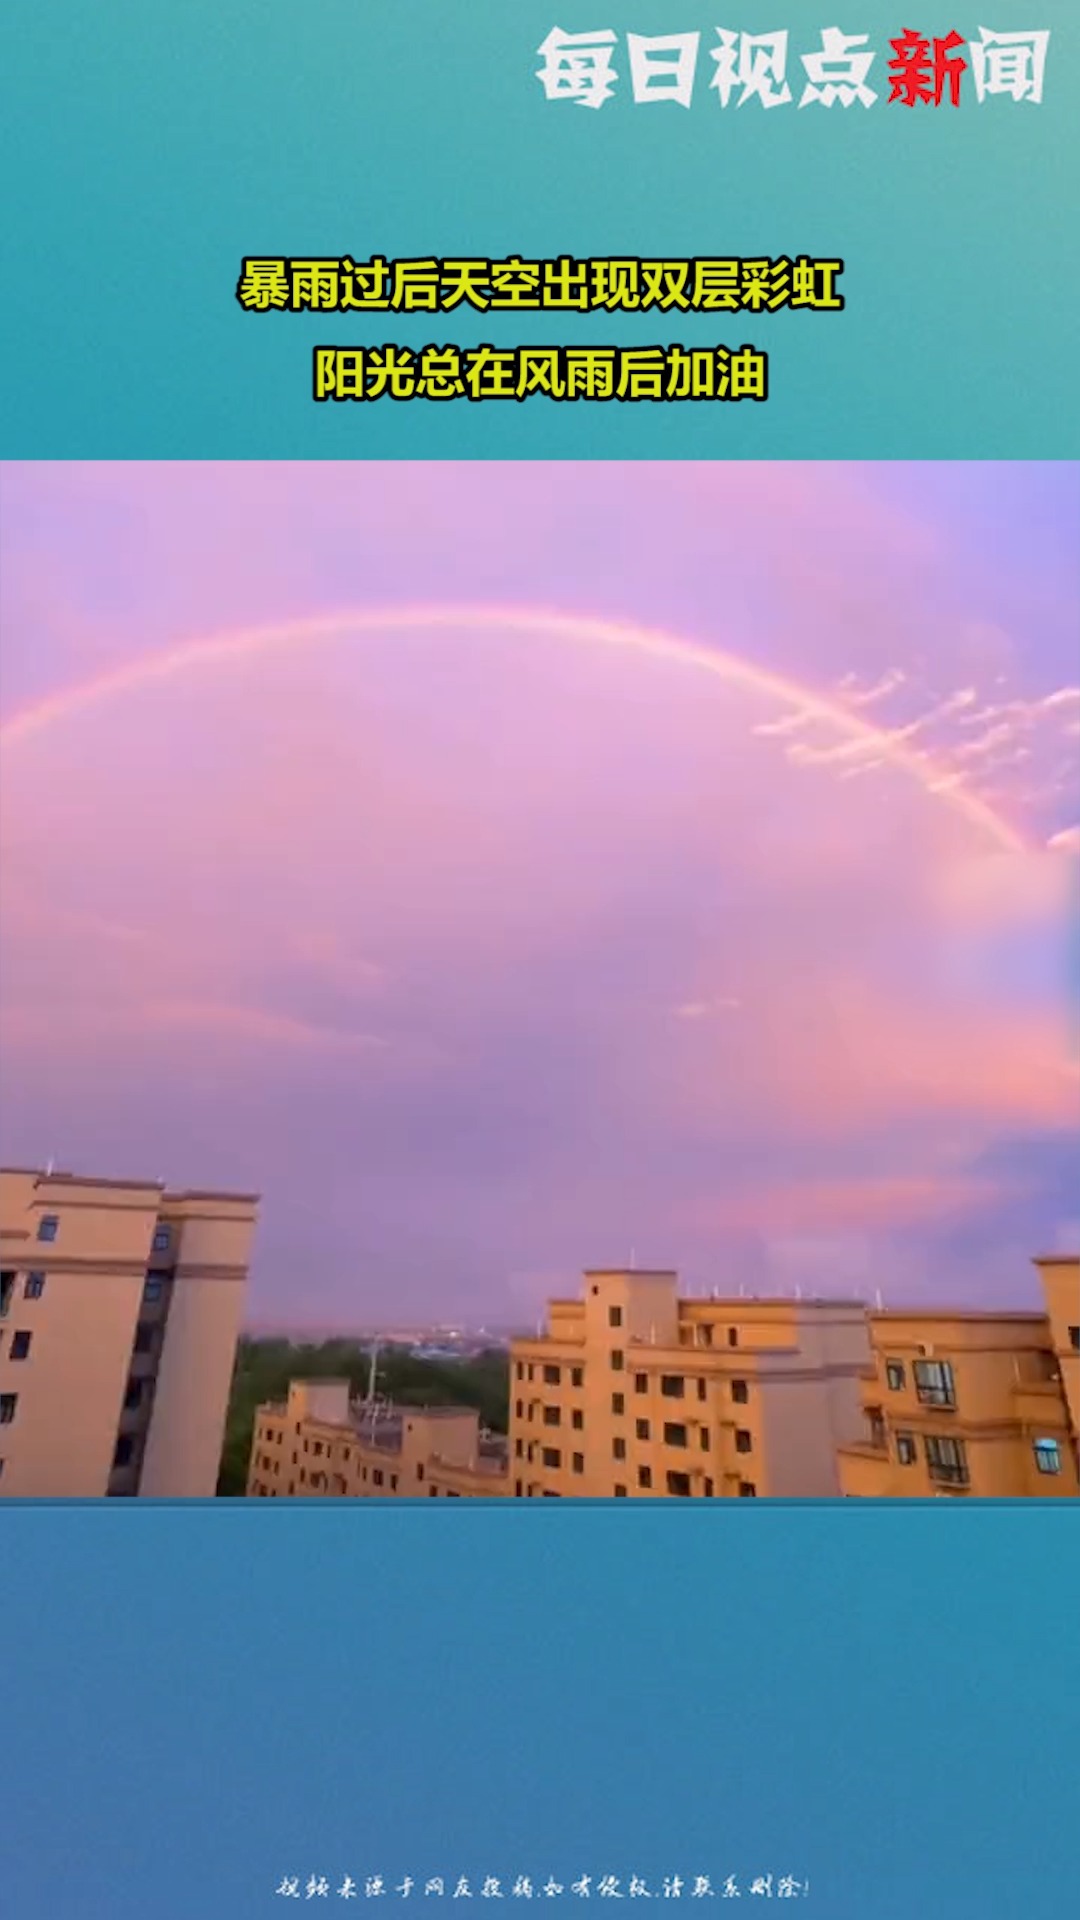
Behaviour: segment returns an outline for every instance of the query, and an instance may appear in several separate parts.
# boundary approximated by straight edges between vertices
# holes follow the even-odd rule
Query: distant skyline
[[[534,1322],[548,1295],[575,1292],[586,1266],[676,1267],[687,1290],[807,1290],[946,1304],[1036,1303],[1030,1256],[1080,1240],[1070,1189],[1080,1137],[1078,910],[1080,830],[1080,469],[1075,466],[333,465],[8,465],[2,472],[0,615],[0,1158],[262,1193],[248,1319],[280,1327]]]

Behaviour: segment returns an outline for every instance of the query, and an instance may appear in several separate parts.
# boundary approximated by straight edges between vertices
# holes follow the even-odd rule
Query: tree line
[[[246,1484],[256,1409],[264,1402],[284,1401],[291,1379],[348,1378],[358,1398],[367,1393],[370,1375],[370,1349],[353,1340],[334,1339],[315,1344],[296,1343],[284,1338],[243,1338],[239,1344],[233,1377],[218,1488],[219,1497],[243,1496]],[[509,1423],[509,1357],[505,1350],[493,1349],[459,1362],[416,1358],[407,1348],[390,1346],[378,1352],[376,1393],[404,1405],[460,1405],[474,1408],[493,1432],[506,1433]]]

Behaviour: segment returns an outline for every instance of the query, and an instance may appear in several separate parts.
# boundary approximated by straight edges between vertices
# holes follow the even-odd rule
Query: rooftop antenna
[[[377,1379],[377,1364],[379,1349],[377,1340],[371,1348],[368,1388],[368,1402],[374,1407]]]
[[[883,1308],[883,1301],[881,1289],[875,1289],[875,1299],[876,1309],[880,1312]]]
[[[629,1270],[634,1272],[636,1265],[636,1249],[631,1246],[629,1262]]]
[[[53,1175],[55,1168],[55,1156],[50,1156],[46,1164],[45,1171],[47,1176]]]

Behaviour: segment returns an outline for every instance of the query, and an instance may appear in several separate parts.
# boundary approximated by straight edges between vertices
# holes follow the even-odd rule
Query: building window
[[[622,1324],[622,1309],[618,1306],[611,1306],[608,1311],[608,1323],[611,1328],[619,1328]]]
[[[615,1497],[627,1497],[627,1489],[625,1485],[615,1485],[613,1492]]]
[[[373,1484],[382,1486],[384,1482],[384,1475],[382,1469],[374,1469],[372,1473]]]
[[[613,1458],[623,1461],[626,1457],[626,1444],[624,1439],[620,1437],[616,1437],[613,1441]]]
[[[870,1432],[870,1444],[877,1448],[884,1448],[887,1444],[887,1430],[883,1410],[879,1407],[869,1407],[866,1411]]]
[[[581,1430],[583,1427],[583,1413],[581,1409],[576,1408],[571,1411],[571,1424],[574,1429]]]
[[[23,1292],[26,1299],[37,1299],[42,1296],[45,1286],[45,1273],[38,1271],[33,1271],[26,1275]]]
[[[524,1402],[519,1398],[515,1404],[515,1412],[516,1416],[520,1421],[524,1416]]]
[[[581,1388],[583,1385],[583,1369],[580,1367],[575,1367],[571,1369],[571,1385],[575,1388]]]
[[[735,1436],[735,1450],[739,1453],[748,1453],[752,1451],[752,1434],[746,1429],[736,1429]]]
[[[59,1217],[54,1215],[46,1215],[39,1220],[36,1237],[39,1242],[50,1243],[57,1239],[59,1224]]]
[[[523,1482],[519,1479],[515,1481],[515,1497],[519,1498],[523,1497]],[[429,1487],[429,1495],[434,1497],[437,1493],[436,1487]]]
[[[687,1429],[685,1425],[680,1423],[665,1423],[663,1430],[663,1438],[666,1445],[682,1447],[687,1446]]]
[[[925,1404],[953,1408],[956,1404],[952,1365],[945,1361],[917,1360],[913,1369],[918,1399]]]
[[[612,1370],[622,1371],[624,1365],[624,1355],[622,1351],[617,1349],[612,1349],[610,1357],[610,1362]]]
[[[142,1399],[144,1382],[140,1379],[130,1379],[127,1385],[123,1403],[126,1410],[133,1410],[140,1406]]]
[[[886,1381],[890,1390],[897,1391],[903,1389],[905,1382],[905,1368],[902,1362],[889,1359],[886,1363]]]
[[[152,1277],[147,1279],[143,1292],[144,1302],[151,1303],[158,1301],[162,1297],[163,1283],[159,1278]]]
[[[634,1390],[639,1393],[645,1393],[648,1389],[648,1377],[646,1373],[638,1372],[634,1376]]]
[[[530,1362],[527,1367],[527,1376],[529,1381],[532,1382],[534,1378],[534,1365]]]
[[[516,1364],[516,1377],[519,1381],[523,1380],[525,1372],[524,1364],[519,1360]]]
[[[140,1323],[136,1329],[133,1346],[134,1353],[144,1354],[149,1353],[153,1345],[154,1335],[154,1328],[152,1324]]]
[[[731,1381],[730,1390],[732,1402],[739,1404],[747,1404],[749,1397],[748,1383],[741,1379],[735,1379]]]
[[[681,1472],[669,1471],[667,1475],[667,1488],[669,1495],[677,1497],[689,1497],[691,1492],[691,1483],[689,1474]]]
[[[738,1346],[738,1330],[734,1327],[729,1327],[727,1331],[727,1340],[729,1347],[733,1348]]]
[[[557,1406],[543,1406],[543,1424],[553,1427],[561,1425],[561,1409]]]
[[[19,1330],[12,1333],[9,1351],[9,1357],[11,1361],[23,1360],[29,1356],[32,1336],[29,1331]]]
[[[1075,1350],[1080,1351],[1080,1325],[1071,1325],[1067,1328],[1070,1345]]]
[[[697,1394],[699,1401],[704,1401],[707,1396],[707,1386],[704,1378],[699,1378],[697,1382]]]
[[[1061,1454],[1058,1442],[1052,1438],[1039,1438],[1034,1441],[1034,1453],[1036,1465],[1040,1474],[1058,1474],[1061,1470]]]
[[[638,1419],[635,1424],[636,1435],[639,1440],[648,1441],[650,1437],[650,1425],[648,1419]]]
[[[948,1484],[968,1485],[969,1475],[964,1442],[952,1437],[927,1435],[925,1439],[926,1458],[930,1476],[933,1480]]]
[[[319,1456],[323,1453],[323,1443],[317,1440],[313,1442],[313,1451],[314,1455]]]
[[[553,1448],[544,1448],[541,1455],[542,1463],[548,1469],[559,1469],[561,1465],[561,1451]]]
[[[908,1432],[896,1433],[896,1443],[898,1463],[905,1466],[915,1464],[917,1460],[917,1443],[914,1435]]]
[[[662,1395],[666,1397],[683,1398],[685,1389],[685,1384],[683,1376],[669,1375],[663,1375],[660,1382]]]
[[[519,1458],[523,1457],[524,1448],[522,1440],[518,1438],[515,1443],[515,1455]]]
[[[710,1436],[708,1428],[702,1427],[700,1430],[700,1446],[703,1451],[708,1451],[710,1448]]]
[[[573,1453],[571,1461],[572,1471],[577,1474],[584,1474],[584,1456],[580,1453]]]
[[[641,1466],[638,1471],[638,1483],[640,1487],[647,1489],[652,1488],[652,1474],[650,1466]]]
[[[558,1385],[560,1381],[560,1370],[558,1365],[545,1364],[543,1368],[543,1379],[545,1383]]]
[[[132,1458],[134,1445],[132,1437],[127,1435],[121,1435],[117,1440],[114,1455],[113,1468],[123,1468],[130,1464]]]
[[[698,1336],[699,1344],[706,1347],[711,1347],[712,1343],[712,1327],[706,1324],[698,1327]]]
[[[739,1490],[739,1497],[744,1498],[756,1497],[757,1493],[756,1485],[748,1481],[740,1481]]]
[[[167,1226],[158,1226],[153,1233],[152,1244],[152,1250],[157,1253],[167,1252],[171,1244],[171,1229]]]
[[[614,1393],[612,1396],[612,1414],[616,1416],[622,1416],[625,1411],[625,1399],[623,1393]]]
[[[0,1397],[0,1424],[11,1424],[15,1418],[18,1396],[13,1393],[2,1393]]]
[[[398,1484],[398,1476],[394,1474],[390,1476],[390,1485],[391,1491],[396,1491]]]

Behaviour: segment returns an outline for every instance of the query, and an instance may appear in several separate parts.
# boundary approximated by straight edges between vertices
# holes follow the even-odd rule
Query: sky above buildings
[[[676,1266],[690,1289],[856,1291],[893,1300],[1028,1301],[1030,1255],[1079,1238],[1070,1189],[1080,1131],[1076,1036],[1080,722],[1080,473],[1064,466],[332,465],[8,466],[2,474],[0,1152],[6,1161],[261,1191],[264,1201],[250,1309],[255,1320],[332,1327],[390,1318],[528,1322],[587,1265]]]

